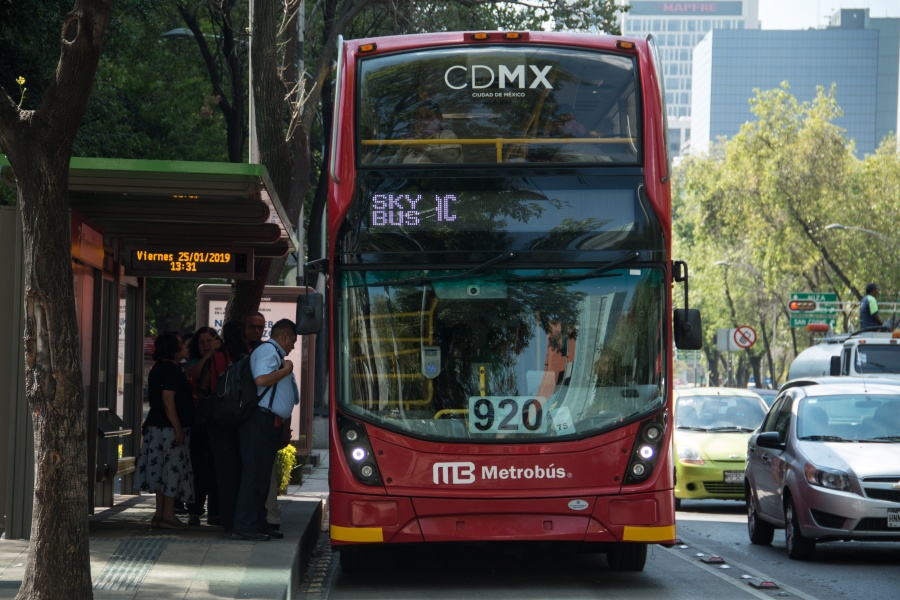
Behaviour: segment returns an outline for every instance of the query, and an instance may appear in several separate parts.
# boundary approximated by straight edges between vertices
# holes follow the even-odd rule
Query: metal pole
[[[249,0],[248,39],[248,93],[249,99],[248,103],[249,123],[249,149],[248,154],[250,164],[259,164],[259,149],[255,115],[256,111],[255,106],[253,72],[252,62],[253,50],[253,26],[254,6],[255,0]]]

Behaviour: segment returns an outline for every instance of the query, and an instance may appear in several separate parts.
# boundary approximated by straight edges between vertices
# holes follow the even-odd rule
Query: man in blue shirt
[[[282,445],[284,422],[290,418],[294,405],[299,404],[299,394],[293,372],[293,363],[285,357],[293,350],[297,337],[295,324],[288,319],[282,319],[272,326],[270,339],[254,350],[250,357],[253,375],[260,395],[259,409],[239,425],[238,431],[240,443],[241,475],[232,538],[260,541],[283,537],[282,533],[270,529],[266,521],[267,510],[265,505],[277,452]]]
[[[860,313],[860,330],[876,327],[881,327],[883,324],[879,314],[879,308],[876,299],[880,291],[878,286],[874,283],[868,283],[865,290],[866,296],[861,300]]]

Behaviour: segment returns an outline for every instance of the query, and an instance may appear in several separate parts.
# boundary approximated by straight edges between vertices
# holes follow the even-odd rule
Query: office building
[[[730,137],[738,133],[742,124],[756,118],[750,111],[749,99],[755,96],[753,89],[767,90],[777,88],[784,81],[788,82],[792,94],[801,102],[814,100],[819,85],[829,90],[833,82],[836,86],[836,99],[844,114],[833,122],[846,130],[848,138],[855,140],[858,157],[874,152],[885,136],[898,130],[898,93],[900,79],[900,18],[870,18],[868,9],[844,9],[834,15],[828,28],[785,31],[715,29],[708,33],[694,51],[692,114],[692,152],[703,151],[720,136]]]
[[[677,156],[688,146],[691,136],[692,82],[692,50],[712,30],[742,30],[759,28],[758,0],[690,2],[674,2],[650,0],[631,0],[623,3],[630,5],[630,10],[622,16],[622,35],[643,38],[652,33],[658,42],[663,68],[669,128],[669,145],[673,156]]]

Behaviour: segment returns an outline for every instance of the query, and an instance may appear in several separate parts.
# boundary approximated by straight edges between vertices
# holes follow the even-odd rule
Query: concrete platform
[[[115,600],[236,599],[291,600],[298,590],[311,553],[324,526],[327,507],[327,451],[317,451],[319,461],[299,486],[290,486],[287,494],[279,497],[281,528],[285,539],[260,542],[234,540],[219,527],[203,525],[181,531],[151,529],[150,522],[155,510],[155,496],[118,496],[116,506],[90,517],[90,551],[94,598]],[[0,539],[0,599],[15,598],[22,580],[29,547],[29,541]]]

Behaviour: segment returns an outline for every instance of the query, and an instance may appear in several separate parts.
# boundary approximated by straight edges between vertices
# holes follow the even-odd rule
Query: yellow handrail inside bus
[[[436,412],[433,419],[439,419],[446,415],[465,415],[468,413],[468,409],[443,409]]]
[[[351,337],[351,344],[379,342],[383,344],[401,344],[405,347],[386,350],[383,347],[381,352],[368,352],[364,355],[352,356],[351,360],[356,364],[371,360],[386,359],[390,361],[389,371],[381,374],[386,380],[421,382],[425,383],[424,398],[391,399],[383,401],[390,405],[398,405],[402,403],[407,408],[430,405],[434,394],[433,380],[424,377],[420,371],[412,372],[400,372],[401,364],[397,357],[416,355],[422,352],[421,345],[433,345],[434,329],[434,316],[439,299],[434,296],[425,311],[411,311],[399,313],[373,313],[354,316],[351,320],[351,331],[371,333],[371,328],[365,324],[386,320],[407,322],[407,327],[400,330],[409,334],[409,323],[418,324],[424,317],[424,331],[422,337],[404,337],[388,336],[368,337],[357,335]],[[367,380],[372,375],[357,368],[349,376],[354,380]]]

